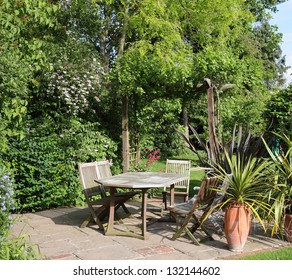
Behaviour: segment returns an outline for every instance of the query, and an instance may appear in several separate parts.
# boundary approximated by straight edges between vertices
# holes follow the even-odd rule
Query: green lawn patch
[[[292,260],[292,247],[287,247],[283,248],[274,250],[268,250],[257,253],[253,253],[246,256],[244,256],[237,259],[242,260]]]

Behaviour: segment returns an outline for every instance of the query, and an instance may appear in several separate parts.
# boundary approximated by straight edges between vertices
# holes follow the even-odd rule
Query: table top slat
[[[138,189],[147,188],[145,189],[152,188],[158,188],[172,185],[186,179],[186,176],[181,175],[173,173],[153,172],[129,172],[100,179],[96,181],[106,187],[113,187],[136,188],[140,188]]]

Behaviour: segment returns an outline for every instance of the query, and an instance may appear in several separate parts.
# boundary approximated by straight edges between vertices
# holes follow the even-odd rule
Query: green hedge
[[[21,211],[39,210],[54,207],[75,205],[83,203],[83,198],[79,181],[77,167],[77,163],[107,158],[115,158],[116,146],[109,138],[98,131],[98,124],[82,124],[75,120],[68,126],[57,133],[52,130],[48,121],[43,127],[31,129],[25,138],[21,141],[15,141],[10,144],[10,149],[5,156],[5,160],[10,163],[14,174],[15,182],[15,198],[17,202],[17,208]]]

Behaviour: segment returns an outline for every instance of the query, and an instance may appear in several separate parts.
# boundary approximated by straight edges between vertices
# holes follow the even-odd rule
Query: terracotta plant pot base
[[[250,209],[245,206],[235,205],[231,205],[226,209],[225,216],[225,224],[224,228],[227,241],[230,250],[234,252],[241,252],[247,240],[249,234],[250,228],[251,217],[250,213]]]

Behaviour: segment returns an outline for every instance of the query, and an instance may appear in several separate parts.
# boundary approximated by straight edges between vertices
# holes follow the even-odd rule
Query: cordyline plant
[[[279,229],[281,229],[281,225],[283,224],[283,219],[285,214],[292,214],[292,142],[290,138],[286,135],[281,135],[277,133],[273,133],[279,138],[281,142],[281,149],[278,151],[272,151],[269,146],[263,138],[263,141],[270,156],[274,164],[274,189],[270,192],[269,197],[271,203],[271,211],[273,211],[275,215],[275,223],[273,229],[273,233]]]
[[[262,158],[258,158],[250,156],[249,158],[244,158],[239,154],[233,155],[231,158],[226,151],[225,154],[226,161],[230,171],[226,172],[226,167],[218,165],[219,166],[214,167],[216,177],[218,178],[221,183],[225,182],[228,186],[227,190],[214,189],[219,192],[223,192],[224,200],[214,206],[209,212],[210,213],[217,208],[224,208],[233,205],[245,206],[248,207],[261,224],[264,229],[266,228],[262,217],[266,217],[273,212],[270,211],[270,206],[267,200],[263,199],[272,187],[270,183],[271,171],[270,167],[271,165],[271,161]]]
[[[270,168],[271,162],[263,158],[267,153],[261,137],[254,137],[248,129],[243,133],[242,128],[235,125],[233,129],[232,137],[230,142],[226,143],[223,137],[221,144],[216,137],[215,149],[210,149],[208,141],[206,144],[200,137],[196,130],[191,126],[189,126],[196,139],[199,143],[202,149],[206,152],[208,159],[206,160],[202,157],[196,147],[194,142],[186,137],[180,131],[180,134],[188,144],[190,149],[197,154],[200,161],[203,166],[212,167],[214,175],[222,182],[226,183],[228,186],[227,190],[214,189],[219,192],[223,192],[224,199],[219,203],[211,208],[205,217],[207,217],[217,208],[225,208],[232,204],[243,205],[249,208],[256,218],[257,217],[263,228],[266,229],[263,219],[272,214],[268,200],[263,199],[268,193],[271,188],[270,181]]]
[[[195,137],[200,146],[201,150],[205,151],[207,155],[207,160],[201,155],[196,147],[196,143],[191,139],[186,137],[181,131],[177,130],[177,131],[183,138],[188,145],[189,149],[195,153],[198,157],[202,166],[206,166],[210,167],[219,166],[225,168],[226,172],[229,173],[231,172],[229,163],[226,158],[225,153],[230,158],[234,155],[239,155],[244,164],[252,157],[263,157],[266,153],[266,151],[263,144],[262,137],[254,137],[249,129],[248,129],[243,133],[242,127],[234,125],[231,141],[227,144],[223,136],[221,144],[218,139],[216,144],[215,142],[215,149],[210,149],[208,142],[204,142],[200,137],[198,133],[193,126],[189,125],[189,128]]]

